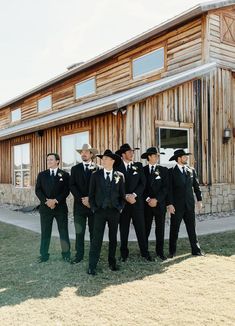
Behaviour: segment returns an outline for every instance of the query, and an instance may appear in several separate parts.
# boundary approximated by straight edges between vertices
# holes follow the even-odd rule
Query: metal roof
[[[58,125],[62,123],[70,122],[79,119],[85,118],[107,112],[113,111],[126,106],[127,105],[144,99],[148,97],[159,93],[165,90],[176,86],[193,79],[198,78],[214,70],[218,66],[214,61],[197,67],[163,79],[149,83],[124,91],[111,95],[83,104],[66,109],[57,111],[30,121],[26,121],[10,127],[0,130],[0,140],[6,139],[28,133],[33,132]]]
[[[210,10],[214,10],[215,9],[233,5],[235,4],[235,0],[228,0],[226,1],[212,1],[204,3],[201,3],[178,15],[170,19],[127,41],[115,47],[110,50],[105,52],[100,55],[93,58],[81,64],[77,67],[59,75],[54,78],[49,80],[14,98],[0,105],[0,109],[4,107],[8,106],[18,101],[52,85],[62,80],[80,72],[105,60],[112,57],[125,50],[137,44],[172,28],[175,26],[194,18]]]

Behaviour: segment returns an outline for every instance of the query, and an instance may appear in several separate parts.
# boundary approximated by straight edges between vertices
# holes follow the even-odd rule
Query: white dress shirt
[[[111,170],[109,171],[104,168],[104,177],[106,180],[107,176],[107,171],[109,174],[110,181],[112,181],[113,171],[114,170]]]
[[[50,167],[50,177],[52,175],[52,171],[54,171],[54,176],[56,176],[58,168],[52,169]]]

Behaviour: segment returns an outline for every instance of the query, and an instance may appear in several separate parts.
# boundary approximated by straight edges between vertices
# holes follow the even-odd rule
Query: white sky
[[[204,0],[102,0],[0,0],[0,105],[26,91],[64,72],[68,66],[74,63],[87,60],[127,40],[196,5],[203,2],[209,2]]]

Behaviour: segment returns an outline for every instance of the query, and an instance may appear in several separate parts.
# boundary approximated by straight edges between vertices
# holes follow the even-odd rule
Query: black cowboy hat
[[[104,157],[102,156],[107,156],[111,158],[115,161],[115,165],[119,165],[121,162],[121,157],[118,155],[114,153],[109,149],[106,149],[104,152],[104,154],[99,154],[95,156],[98,157],[102,159]]]
[[[177,158],[185,155],[191,155],[191,153],[186,153],[184,149],[179,149],[175,151],[174,150],[174,155],[168,160],[170,161],[177,160]]]
[[[147,159],[149,155],[156,154],[163,154],[163,155],[166,153],[162,153],[158,151],[160,150],[156,147],[151,147],[147,149],[146,152],[141,155],[142,160],[143,159]]]
[[[118,149],[115,153],[120,156],[121,156],[121,154],[126,152],[127,151],[131,150],[136,151],[134,150],[138,150],[141,148],[131,148],[131,147],[128,143],[124,143],[126,144],[121,145],[119,149],[119,151]]]

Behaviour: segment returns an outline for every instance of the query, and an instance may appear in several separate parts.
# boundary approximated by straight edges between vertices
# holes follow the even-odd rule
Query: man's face
[[[160,155],[158,154],[152,154],[148,156],[149,164],[154,165],[158,163]]]
[[[80,154],[81,156],[82,161],[86,162],[90,162],[92,158],[93,154],[88,150],[82,150]]]
[[[188,161],[188,156],[184,155],[178,158],[178,163],[184,165],[186,165]]]
[[[113,165],[115,161],[111,158],[107,156],[103,156],[102,160],[101,158],[102,165],[105,169],[110,170],[114,169],[113,168]]]
[[[134,151],[133,150],[130,150],[126,151],[126,152],[122,154],[123,159],[126,161],[133,161],[134,155]]]
[[[53,169],[57,168],[59,164],[59,160],[56,160],[55,156],[53,155],[49,155],[47,158],[47,168],[50,169],[50,168]]]

